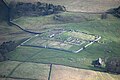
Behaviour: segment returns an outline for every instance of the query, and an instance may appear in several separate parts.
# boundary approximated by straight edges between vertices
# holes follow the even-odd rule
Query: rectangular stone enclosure
[[[21,45],[24,46],[28,46],[35,47],[44,48],[51,49],[60,50],[64,51],[77,53],[83,50],[88,46],[99,40],[101,37],[91,34],[88,34],[84,32],[75,31],[73,30],[57,29],[53,29],[48,31],[47,31],[41,34],[36,35],[32,37]]]

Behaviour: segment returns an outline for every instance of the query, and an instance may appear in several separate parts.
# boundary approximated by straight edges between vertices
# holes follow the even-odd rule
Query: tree
[[[15,3],[11,2],[9,5],[10,9],[10,16],[12,19],[17,18],[23,16],[43,16],[53,14],[62,12],[66,11],[65,7],[60,5],[56,5],[45,3],[38,2],[34,3],[29,3],[19,2]]]
[[[8,5],[3,1],[5,0],[0,0],[0,20],[3,21],[7,21],[8,24],[10,24],[10,20],[9,9]]]
[[[120,57],[110,57],[112,58],[108,58],[105,64],[107,65],[105,66],[108,73],[109,72],[120,74]]]
[[[0,59],[1,57],[0,61],[4,61],[8,59],[7,58],[6,54],[9,52],[14,50],[17,46],[15,42],[16,41],[10,41],[8,42],[3,42],[0,46]]]
[[[120,6],[117,8],[113,8],[108,10],[108,13],[110,13],[115,16],[115,17],[120,18]]]

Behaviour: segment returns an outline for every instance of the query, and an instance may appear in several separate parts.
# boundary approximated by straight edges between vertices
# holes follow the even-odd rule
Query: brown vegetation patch
[[[52,73],[51,80],[94,80],[94,77],[97,75],[96,72],[87,70],[80,69],[67,67],[58,65],[54,66],[53,67]]]

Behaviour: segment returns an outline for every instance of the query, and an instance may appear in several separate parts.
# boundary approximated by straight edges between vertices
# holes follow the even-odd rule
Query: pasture
[[[0,62],[0,70],[1,68],[0,72],[0,76],[4,78],[3,79],[8,77],[9,79],[9,77],[17,80],[18,79],[24,79],[22,80],[27,79],[31,80],[34,79],[43,80],[47,80],[49,75],[50,65],[48,64],[42,64],[32,63],[26,62],[12,61],[7,61],[5,62]],[[0,79],[2,79],[1,77]]]
[[[16,78],[23,79],[29,79],[48,80],[50,67],[50,64],[53,64],[50,77],[50,80],[118,80],[120,79],[120,75],[112,74],[103,72],[105,71],[104,65],[100,68],[93,67],[91,64],[92,61],[96,59],[101,58],[104,60],[108,57],[110,57],[115,56],[120,57],[120,53],[119,55],[120,49],[120,19],[113,16],[114,15],[108,14],[106,19],[101,19],[101,14],[80,13],[78,12],[77,13],[71,12],[65,12],[63,13],[50,15],[46,16],[32,17],[21,17],[17,19],[13,20],[13,22],[14,22],[21,26],[23,29],[36,32],[43,32],[43,34],[37,35],[27,33],[22,31],[18,28],[16,26],[12,26],[11,28],[7,25],[3,23],[1,24],[0,31],[1,35],[2,34],[0,38],[1,41],[12,39],[18,40],[18,39],[26,37],[30,37],[30,40],[26,41],[25,43],[18,47],[13,51],[9,53],[6,54],[9,60],[4,62],[0,62],[0,75],[1,75],[0,79],[2,80],[6,80],[6,78],[9,80],[19,80]],[[73,4],[73,0],[61,1],[63,0],[57,1],[59,0],[39,0],[39,1],[50,3],[57,4],[65,5],[69,11],[77,11],[99,12],[104,11],[117,6],[120,4],[119,0],[108,0],[104,1],[102,0],[98,1],[94,0],[93,1],[87,0],[75,0],[78,2]],[[76,54],[69,52],[61,51],[57,49],[72,51],[70,50],[75,51],[86,45],[91,41],[95,40],[96,36],[101,36],[101,39],[85,49],[80,52]],[[26,45],[32,45],[37,46],[39,47],[25,46]],[[15,0],[18,1],[25,1],[27,2],[29,0]],[[55,48],[55,50],[53,49],[48,49],[47,47]],[[3,26],[8,26],[7,29]],[[12,34],[11,36],[7,34]],[[38,1],[38,0],[34,0],[34,1]],[[38,46],[42,46],[41,48]]]
[[[82,79],[89,80],[100,80],[98,79],[107,80],[119,80],[120,76],[119,75],[111,74],[108,73],[95,71],[82,69],[74,68],[66,66],[58,65],[52,65],[51,70],[51,74],[50,71],[50,65],[48,64],[26,62],[12,61],[8,61],[4,62],[0,62],[0,68],[2,71],[0,74],[1,78],[0,76],[0,80],[27,80],[25,79],[30,80],[48,80],[48,76],[50,79],[51,80],[69,80],[67,79],[72,80],[84,80]],[[50,76],[49,74],[50,72]]]
[[[45,24],[42,26],[47,26],[47,30],[45,27],[43,31],[43,32],[47,32],[48,30],[48,33],[44,33],[41,35],[35,37],[26,43],[26,44],[33,45],[42,45],[44,46],[48,44],[49,42],[49,46],[61,48],[58,46],[59,42],[67,39],[69,41],[68,37],[71,36],[77,37],[76,36],[76,35],[80,35],[82,34],[71,32],[71,34],[68,30],[67,32],[64,31],[57,36],[50,38],[50,35],[52,35],[54,31],[55,34],[57,32],[52,30],[56,29],[69,30],[79,31],[77,32],[83,32],[89,34],[102,36],[99,42],[94,44],[90,46],[86,49],[80,52],[77,53],[79,54],[72,54],[69,52],[67,52],[63,51],[44,48],[29,47],[23,46],[18,47],[13,51],[7,54],[9,59],[15,61],[20,61],[35,62],[39,62],[53,64],[58,64],[67,66],[74,67],[82,69],[100,71],[104,71],[104,67],[103,65],[101,69],[93,67],[91,64],[92,60],[94,60],[100,57],[100,58],[104,59],[107,57],[116,56],[120,56],[118,52],[120,52],[120,35],[119,37],[120,31],[119,33],[120,28],[119,27],[120,23],[119,19],[109,14],[107,19],[100,19],[100,14],[87,14],[92,17],[88,18],[90,17],[86,17],[91,20],[86,21],[82,21],[78,23],[74,23],[64,22],[59,21],[60,23],[51,23],[53,20],[54,22],[56,21],[58,22],[58,20],[53,19],[52,15],[48,16],[44,16],[44,18],[49,17],[47,18],[51,18],[50,23],[50,25],[45,25],[46,23],[43,18],[43,20],[39,17],[35,17],[31,18],[31,17],[24,18],[20,18],[14,21],[18,24],[21,25],[22,28],[27,29],[33,31],[37,31],[41,32],[43,30],[39,31],[39,27],[37,28],[40,24],[39,21],[40,21]],[[74,44],[69,44],[69,46],[64,44],[65,45],[62,45],[64,49],[76,50],[78,45],[70,46]],[[69,16],[67,15],[70,14],[70,16],[74,15],[78,16],[78,13],[66,13],[62,14],[59,15]],[[108,74],[106,75],[112,76],[115,80],[119,80],[119,75],[114,75]],[[90,37],[92,40],[96,37],[84,34],[87,38],[82,37],[82,39],[88,39]],[[107,76],[104,76],[103,78],[99,76],[98,75],[102,75],[98,73],[97,72],[97,77],[96,80],[102,79]],[[35,24],[37,25],[33,27],[34,23],[33,21],[38,22],[39,24]],[[61,38],[62,36],[62,39],[58,39],[60,35]],[[87,16],[86,15],[82,13],[81,15]],[[30,22],[33,25],[29,25]],[[40,38],[44,37],[43,38],[43,39]]]

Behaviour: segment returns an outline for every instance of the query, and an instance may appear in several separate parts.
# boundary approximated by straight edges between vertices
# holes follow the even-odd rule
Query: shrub
[[[120,74],[120,57],[111,57],[113,58],[108,58],[106,62],[106,70],[109,72]]]

